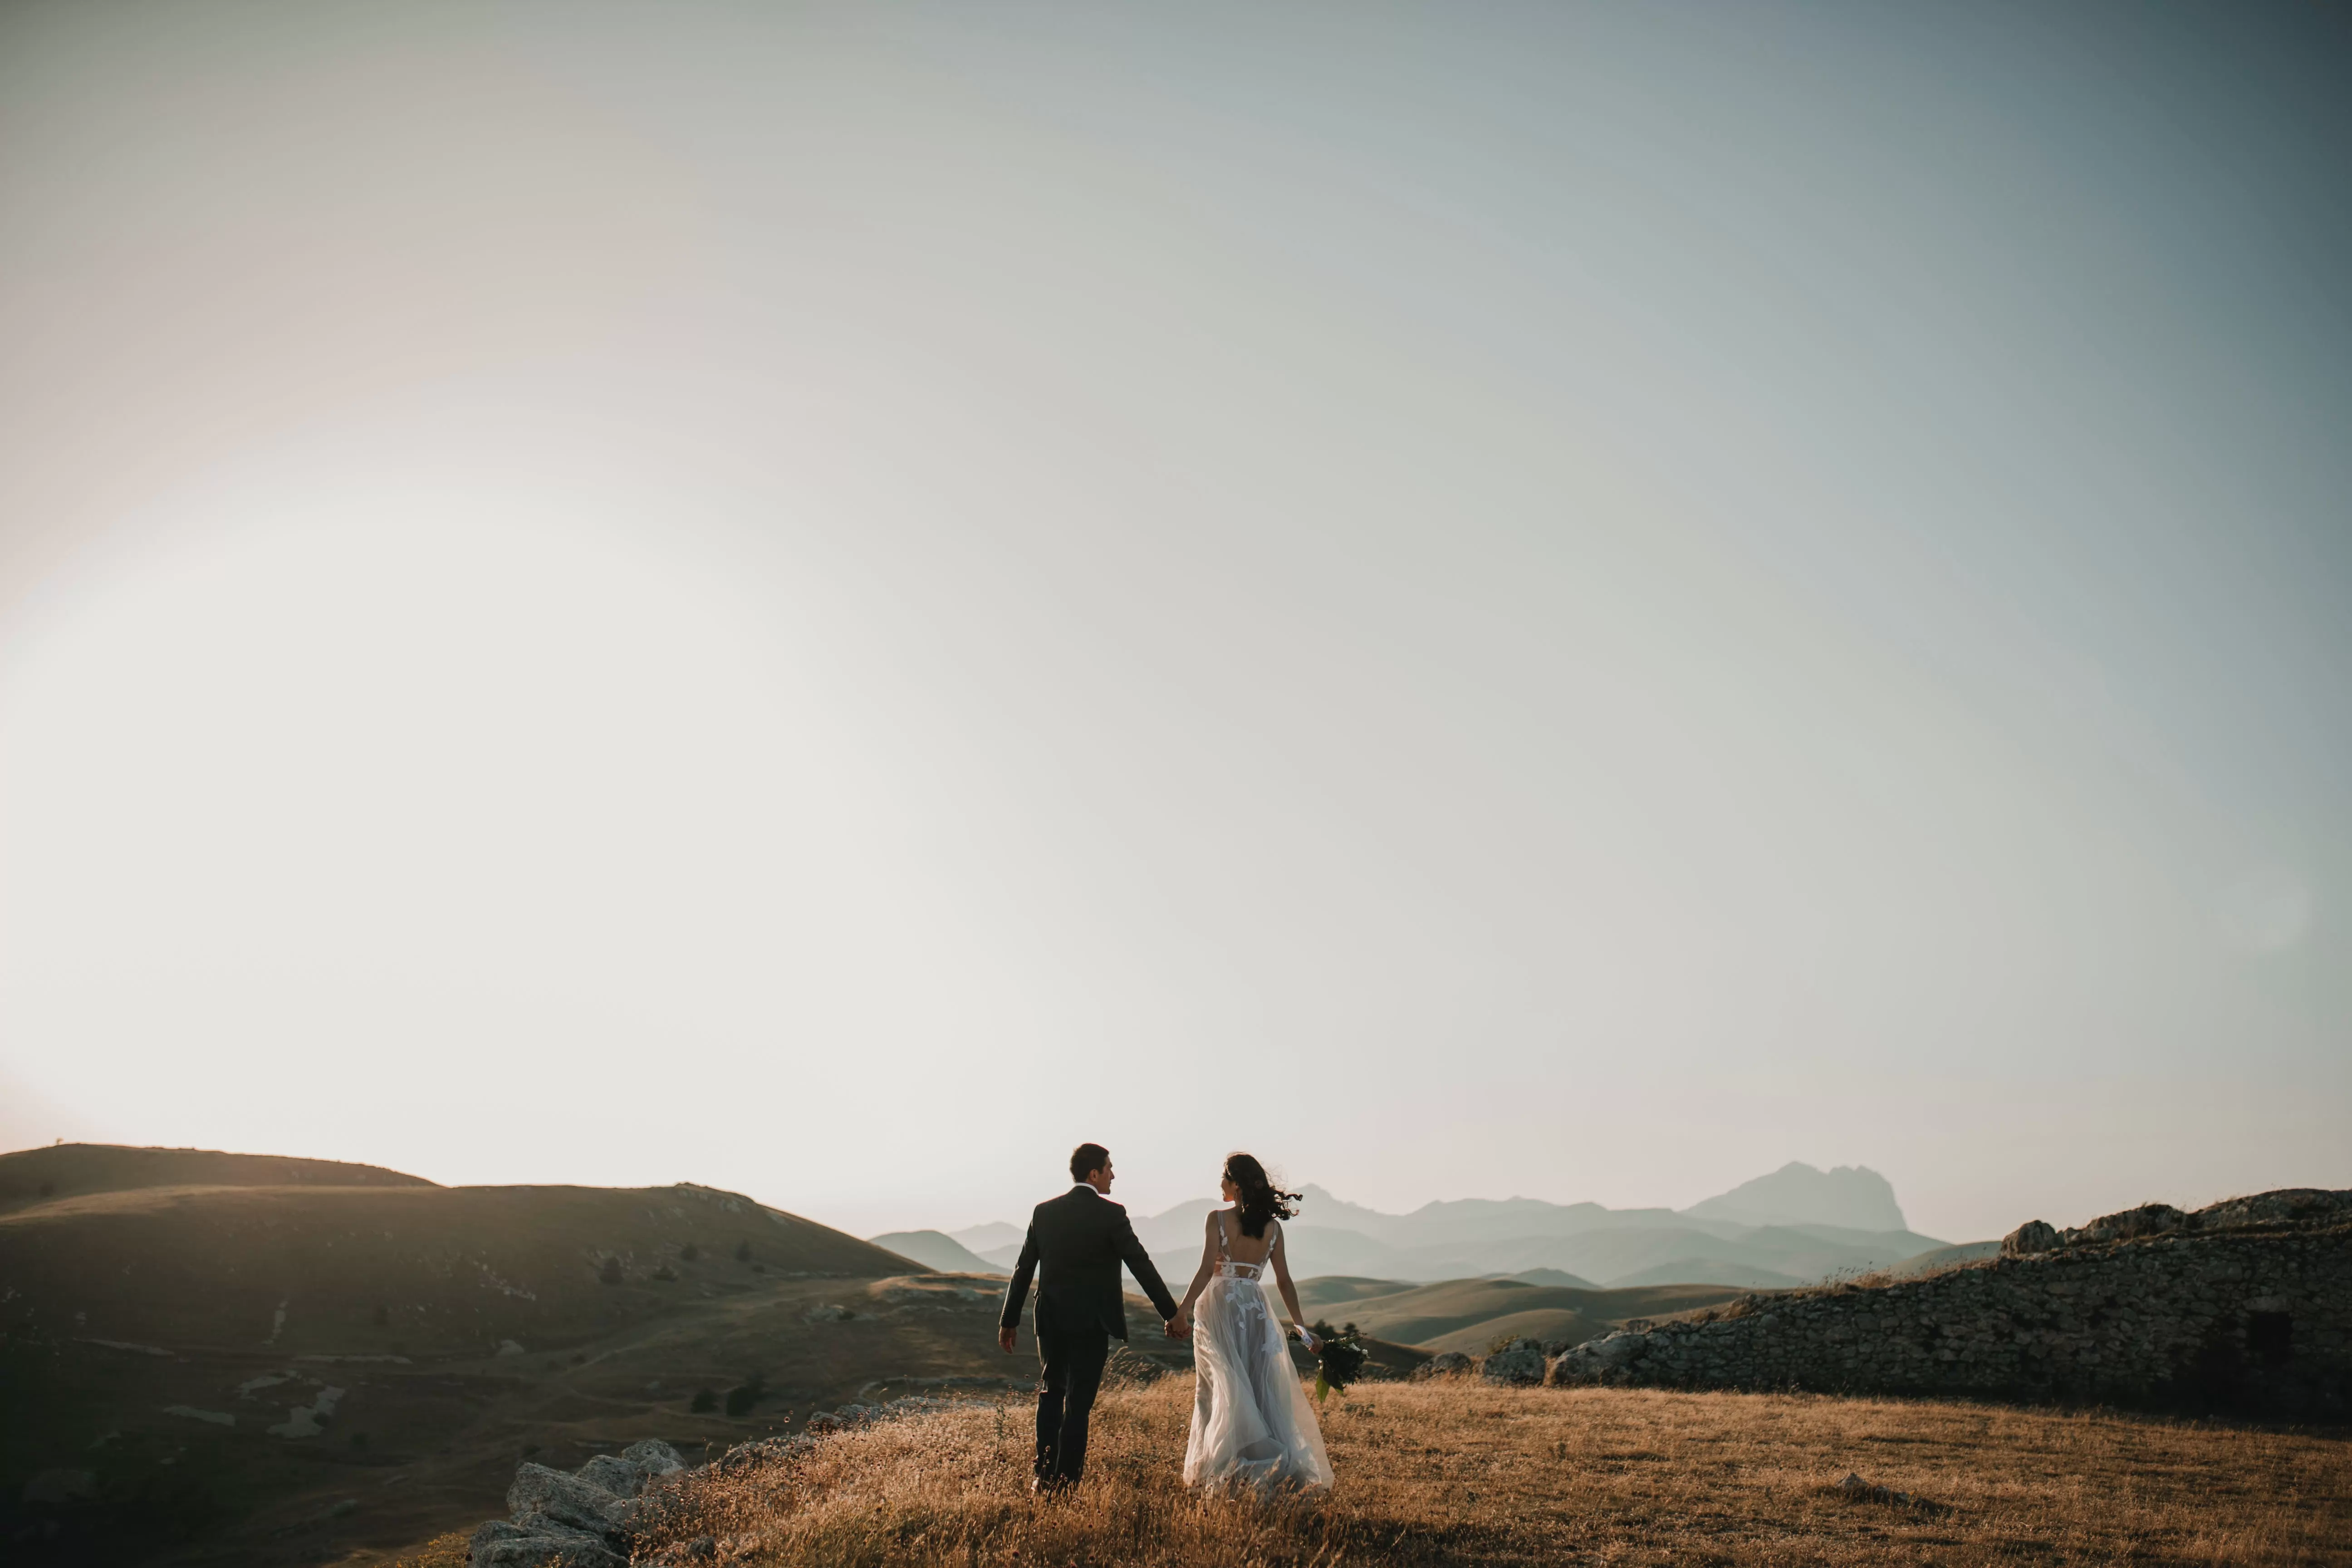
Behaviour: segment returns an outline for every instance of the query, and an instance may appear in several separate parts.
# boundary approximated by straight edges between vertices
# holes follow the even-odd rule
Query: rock
[[[562,1472],[530,1461],[520,1466],[507,1496],[512,1522],[527,1526],[542,1520],[601,1534],[611,1526],[627,1500],[591,1480]]]
[[[1620,1329],[1599,1340],[1587,1342],[1562,1353],[1549,1367],[1544,1381],[1556,1386],[1622,1381],[1634,1363],[1642,1359],[1650,1347],[1650,1335],[1646,1331]]]
[[[1482,1376],[1488,1383],[1513,1384],[1532,1384],[1543,1383],[1546,1373],[1546,1360],[1539,1342],[1532,1339],[1519,1338],[1486,1357],[1481,1368]]]
[[[811,1322],[845,1321],[854,1319],[856,1314],[850,1308],[837,1304],[820,1304],[806,1308],[803,1313],[803,1320]]]
[[[496,1520],[481,1525],[471,1538],[467,1560],[472,1568],[626,1568],[627,1558],[616,1552],[599,1535],[542,1521],[527,1526]]]
[[[2188,1216],[2173,1205],[2149,1203],[2137,1208],[2098,1217],[2078,1232],[2068,1232],[2069,1237],[2101,1243],[2172,1233],[2183,1228]]]
[[[621,1458],[637,1467],[648,1480],[685,1468],[682,1458],[671,1445],[656,1439],[644,1439],[623,1450]]]
[[[648,1478],[642,1468],[621,1457],[599,1455],[590,1458],[573,1472],[575,1478],[625,1499],[635,1497],[643,1489]]]
[[[2016,1257],[2055,1250],[2061,1244],[2060,1234],[2055,1227],[2038,1218],[2027,1222],[2003,1238],[2001,1249],[2004,1256]]]
[[[2352,1192],[2309,1189],[2285,1189],[2223,1201],[2200,1211],[2194,1216],[2200,1229],[2241,1227],[2249,1226],[2323,1222],[2334,1216],[2352,1215]]]
[[[1473,1370],[1474,1363],[1468,1355],[1458,1352],[1444,1352],[1438,1354],[1426,1363],[1415,1368],[1410,1375],[1412,1380],[1418,1381],[1465,1373]]]

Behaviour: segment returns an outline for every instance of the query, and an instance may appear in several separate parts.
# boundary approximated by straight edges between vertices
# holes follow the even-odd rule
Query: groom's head
[[[1107,1149],[1097,1143],[1086,1142],[1078,1145],[1070,1157],[1070,1171],[1074,1182],[1087,1184],[1107,1194],[1111,1184],[1112,1173],[1110,1156]]]

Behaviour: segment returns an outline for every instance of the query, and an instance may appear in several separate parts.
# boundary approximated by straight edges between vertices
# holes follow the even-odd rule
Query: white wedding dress
[[[1218,1254],[1215,1268],[1195,1307],[1192,1342],[1197,1396],[1182,1475],[1187,1486],[1211,1489],[1265,1492],[1328,1487],[1334,1476],[1311,1402],[1290,1359],[1286,1334],[1277,1321],[1260,1275],[1267,1265],[1238,1262],[1228,1255],[1224,1214],[1213,1215]]]

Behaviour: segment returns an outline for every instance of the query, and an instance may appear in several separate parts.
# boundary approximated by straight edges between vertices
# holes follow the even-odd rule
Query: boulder
[[[1412,1371],[1412,1377],[1417,1380],[1465,1373],[1473,1370],[1474,1363],[1467,1354],[1457,1352],[1444,1352]]]
[[[2055,1250],[2062,1243],[2060,1235],[2055,1227],[2039,1218],[2027,1222],[2003,1238],[2001,1248],[2003,1255],[2014,1257]]]
[[[628,1559],[613,1549],[601,1535],[541,1520],[526,1525],[494,1520],[480,1526],[471,1539],[467,1559],[470,1568],[626,1568]]]
[[[2172,1233],[2182,1229],[2189,1217],[2180,1210],[2169,1205],[2152,1203],[2132,1209],[2098,1217],[2079,1232],[2069,1232],[2069,1237],[2095,1242],[2110,1242]]]
[[[1552,1362],[1543,1380],[1553,1386],[1626,1381],[1632,1367],[1647,1352],[1650,1338],[1645,1331],[1620,1329],[1604,1337],[1572,1347]]]
[[[1532,1384],[1543,1383],[1546,1373],[1546,1360],[1540,1343],[1533,1339],[1518,1338],[1488,1355],[1480,1369],[1486,1382],[1508,1384]]]
[[[621,1456],[599,1455],[592,1458],[574,1471],[575,1478],[624,1499],[635,1497],[642,1489],[649,1478],[643,1469]]]
[[[568,1474],[530,1461],[520,1466],[507,1497],[512,1522],[529,1527],[541,1521],[600,1534],[610,1529],[628,1500],[593,1480]]]
[[[683,1469],[683,1460],[675,1448],[667,1443],[656,1439],[644,1439],[624,1449],[620,1458],[638,1468],[648,1480]]]

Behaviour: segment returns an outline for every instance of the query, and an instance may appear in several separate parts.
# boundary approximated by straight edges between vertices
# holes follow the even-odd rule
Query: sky
[[[1058,1188],[1072,1143],[1105,1142],[1139,1211],[1207,1195],[1227,1149],[1376,1208],[1475,1195],[1683,1206],[1794,1159],[1885,1173],[1916,1229],[1950,1240],[2284,1185],[2352,1187],[2352,22],[2312,5],[1350,5],[180,4],[0,8],[0,1147],[81,1139],[360,1159],[451,1182],[711,1183],[860,1233],[1012,1218]]]

